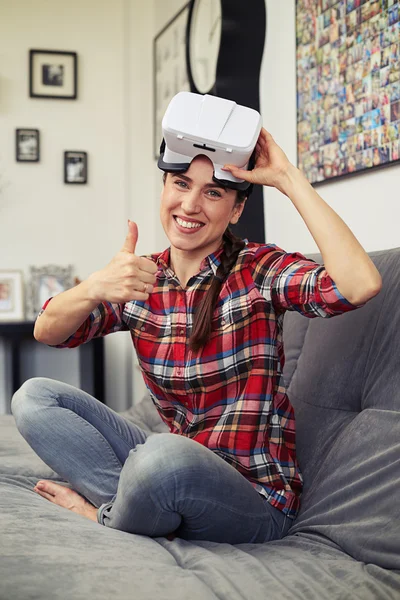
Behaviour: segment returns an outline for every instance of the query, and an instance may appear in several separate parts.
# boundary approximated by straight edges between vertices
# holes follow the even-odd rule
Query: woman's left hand
[[[254,170],[244,170],[228,164],[224,166],[224,170],[231,172],[234,177],[256,184],[279,188],[281,183],[290,168],[294,167],[283,151],[274,140],[271,134],[262,127],[256,146],[256,160]]]

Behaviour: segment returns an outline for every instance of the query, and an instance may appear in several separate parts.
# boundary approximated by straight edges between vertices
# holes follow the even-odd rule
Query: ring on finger
[[[144,283],[144,291],[143,289],[144,293],[147,293],[147,288],[148,284],[146,283]]]

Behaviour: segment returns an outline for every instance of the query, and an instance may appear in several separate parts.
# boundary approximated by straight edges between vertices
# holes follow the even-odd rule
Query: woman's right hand
[[[91,298],[99,304],[104,301],[115,303],[124,303],[134,300],[147,301],[156,281],[156,273],[158,269],[155,263],[147,258],[136,256],[135,252],[138,236],[138,229],[136,223],[128,221],[129,230],[123,246],[106,267],[90,275],[87,281]]]

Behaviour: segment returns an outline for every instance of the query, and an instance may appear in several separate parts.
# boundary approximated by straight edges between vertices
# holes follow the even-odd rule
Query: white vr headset
[[[226,187],[244,191],[249,189],[251,184],[241,179],[235,178],[230,172],[221,170],[225,164],[231,164],[244,169],[253,169],[255,148],[262,126],[261,116],[256,110],[241,106],[232,101],[209,95],[204,95],[187,92],[180,92],[172,98],[162,121],[163,138],[157,167],[166,172],[183,172],[189,169],[192,159],[202,153],[210,158],[214,166],[214,180]]]

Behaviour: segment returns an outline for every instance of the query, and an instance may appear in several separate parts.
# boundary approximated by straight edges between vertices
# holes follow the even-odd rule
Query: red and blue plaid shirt
[[[302,486],[302,478],[296,458],[294,412],[287,395],[282,373],[284,364],[283,331],[283,317],[286,310],[295,310],[307,317],[331,317],[356,308],[341,295],[325,268],[297,253],[289,254],[275,246],[247,243],[221,289],[213,316],[211,338],[202,350],[192,352],[188,343],[191,332],[194,311],[208,289],[220,262],[221,249],[203,260],[198,274],[190,279],[185,290],[169,266],[169,250],[149,257],[158,265],[157,281],[148,301],[134,301],[123,304],[101,303],[90,315],[77,332],[58,347],[75,347],[96,337],[123,330],[130,331],[146,384],[160,415],[172,433],[187,436],[207,447],[235,468],[274,506],[293,519],[297,516]]]

